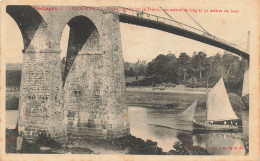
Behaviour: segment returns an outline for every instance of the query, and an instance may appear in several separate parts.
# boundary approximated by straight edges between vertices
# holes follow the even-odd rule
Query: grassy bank
[[[205,93],[187,92],[174,92],[162,90],[150,90],[139,88],[130,88],[132,89],[127,89],[127,102],[128,106],[138,106],[154,108],[185,108],[192,104],[197,98],[198,101],[198,107],[202,107],[205,106],[206,97]]]
[[[196,91],[178,90],[152,90],[152,88],[127,88],[127,105],[130,106],[139,106],[151,108],[170,109],[184,109],[191,105],[196,99],[198,100],[197,107],[198,108],[206,109],[206,99],[207,97],[205,91],[203,92],[200,90]],[[248,110],[249,108],[249,98],[247,94],[247,97],[242,98],[234,93],[229,93],[228,95],[232,106],[235,111],[238,112],[241,110]]]

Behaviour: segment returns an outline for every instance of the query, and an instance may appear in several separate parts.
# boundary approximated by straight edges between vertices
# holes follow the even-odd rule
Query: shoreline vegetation
[[[201,51],[197,53],[194,51],[192,56],[189,56],[186,52],[180,53],[179,58],[173,53],[169,52],[168,54],[160,54],[150,62],[146,62],[145,60],[139,60],[135,63],[127,62],[124,63],[125,78],[127,87],[136,87],[140,86],[155,87],[161,86],[174,87],[177,85],[181,85],[185,87],[194,88],[212,88],[221,77],[223,77],[228,94],[229,93],[235,93],[240,96],[242,92],[244,76],[244,74],[247,69],[248,63],[246,60],[225,52],[222,54],[217,53],[213,56],[208,56],[207,53]]]
[[[41,134],[35,142],[31,143],[24,139],[23,138],[22,147],[20,151],[16,151],[17,141],[17,126],[16,129],[6,129],[6,153],[23,153],[46,154],[124,154],[147,155],[210,155],[207,150],[199,146],[188,146],[179,141],[173,142],[173,149],[165,153],[161,148],[157,146],[157,142],[150,140],[146,140],[146,141],[131,135],[131,134],[117,138],[113,138],[99,139],[92,137],[78,138],[80,137],[68,137],[68,143],[62,144],[46,136],[48,135]],[[12,136],[12,139],[9,137]]]

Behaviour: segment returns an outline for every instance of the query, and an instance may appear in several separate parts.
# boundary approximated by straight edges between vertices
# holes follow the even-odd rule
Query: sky
[[[165,32],[154,29],[122,23],[120,23],[121,37],[124,61],[131,62],[135,62],[138,60],[145,60],[148,62],[155,58],[158,54],[167,54],[170,52],[174,54],[178,57],[181,52],[185,52],[192,57],[193,52],[203,51],[209,56],[215,55],[217,53],[223,54],[225,52],[221,49],[186,38]],[[250,11],[250,7],[242,7],[242,5],[237,5],[237,7],[232,7],[228,6],[222,7],[188,7],[182,6],[190,11],[195,10],[202,9],[202,13],[196,12],[188,12],[192,17],[211,34],[219,37],[231,42],[234,42],[241,38],[239,42],[243,42],[247,41],[247,33],[254,25],[253,20],[248,18],[247,15]],[[6,21],[6,39],[9,44],[11,44],[7,46],[6,63],[22,63],[22,55],[23,43],[21,33],[15,21],[6,13]],[[168,11],[167,13],[175,19],[175,20],[200,29],[198,25],[190,19],[186,13],[180,12]],[[67,50],[69,28],[67,25],[63,32],[61,43],[61,48],[62,50],[61,57],[65,57]],[[204,13],[204,9],[220,9],[224,11],[225,9],[229,10],[229,13]],[[166,14],[161,11],[146,11],[148,13],[164,17],[169,18]],[[176,8],[180,10],[180,6],[170,7],[165,5],[160,7]],[[238,13],[230,13],[231,9],[240,11]],[[246,42],[240,47],[246,48]],[[153,8],[159,8],[158,6]]]

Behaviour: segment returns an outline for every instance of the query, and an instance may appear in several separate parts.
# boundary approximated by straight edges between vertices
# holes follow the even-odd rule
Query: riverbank
[[[207,91],[207,88],[189,88],[182,86],[178,86],[174,87],[167,87],[166,89],[162,90],[151,87],[127,87],[126,90],[129,91],[139,91],[146,92],[163,93],[177,93],[194,94],[206,94]],[[210,88],[208,89],[209,91],[210,89]]]
[[[191,105],[195,100],[198,100],[197,107],[198,108],[206,109],[206,99],[207,89],[205,88],[166,88],[165,90],[155,89],[151,88],[153,87],[146,87],[132,88],[132,87],[126,89],[127,97],[127,105],[130,106],[140,106],[149,108],[172,109],[185,109]],[[249,106],[248,104],[249,96],[241,98],[241,97],[233,93],[229,93],[228,95],[232,106],[235,111],[238,112],[241,110],[247,110],[248,112]]]
[[[187,89],[177,89],[171,88],[163,90],[157,90],[159,89],[154,90],[151,88],[140,87],[142,88],[128,88],[126,89],[127,97],[127,105],[130,106],[139,106],[151,108],[167,108],[184,109],[190,105],[197,99],[198,101],[198,107],[203,107],[205,106],[206,96],[205,98],[206,93],[205,89],[195,90],[194,88],[193,90]]]

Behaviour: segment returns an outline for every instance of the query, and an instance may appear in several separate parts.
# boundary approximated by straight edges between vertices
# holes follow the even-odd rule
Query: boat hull
[[[219,125],[213,124],[211,125],[205,122],[199,122],[193,119],[192,121],[193,123],[193,131],[241,131],[242,129],[242,127],[241,126],[229,125]]]

